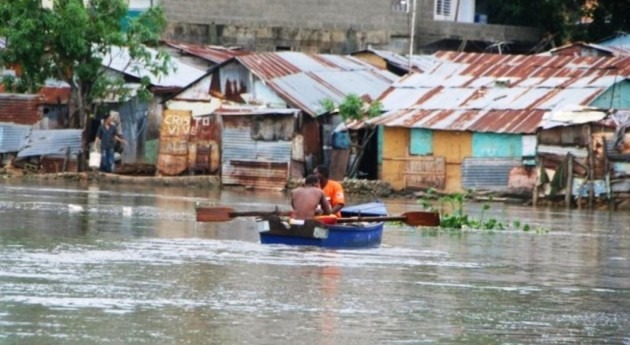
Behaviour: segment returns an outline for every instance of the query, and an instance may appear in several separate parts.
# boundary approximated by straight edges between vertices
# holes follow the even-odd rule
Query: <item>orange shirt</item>
[[[327,198],[330,203],[332,209],[338,204],[345,204],[345,198],[343,188],[340,183],[332,180],[328,180],[327,184],[322,188],[324,194]],[[341,218],[341,213],[337,211],[336,216]]]

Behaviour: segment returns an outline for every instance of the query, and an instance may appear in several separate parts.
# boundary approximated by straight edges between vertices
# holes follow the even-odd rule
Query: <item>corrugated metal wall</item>
[[[202,172],[212,174],[218,173],[220,164],[221,125],[217,115],[207,115],[209,116],[192,117],[190,133],[188,144],[188,167],[189,171]]]
[[[18,152],[26,142],[29,136],[31,130],[31,126],[25,125],[10,124],[0,123],[0,153]]]
[[[495,133],[473,133],[472,140],[472,153],[473,157],[482,158],[505,158],[509,157],[518,158],[522,158],[522,136],[519,134]]]
[[[507,190],[510,172],[513,168],[522,165],[521,159],[501,158],[466,158],[462,163],[462,187],[465,189],[479,189],[502,190]]]
[[[139,100],[136,96],[127,102],[120,104],[117,110],[120,115],[122,133],[126,142],[122,158],[123,163],[136,163],[144,161],[144,153],[145,141],[148,125],[148,116],[149,104]]]
[[[292,145],[292,141],[271,141],[253,140],[250,126],[242,126],[235,128],[224,127],[222,134],[222,183],[230,185],[241,185],[265,189],[284,189],[289,175]]]

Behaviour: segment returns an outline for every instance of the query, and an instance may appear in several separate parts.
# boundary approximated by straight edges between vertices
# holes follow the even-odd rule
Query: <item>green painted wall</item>
[[[415,155],[428,155],[433,153],[433,134],[432,130],[419,128],[412,128],[410,134],[410,154]]]
[[[522,136],[518,134],[488,133],[473,133],[472,140],[472,153],[473,157],[482,158],[522,158]]]
[[[606,91],[592,102],[589,106],[606,109],[612,108],[615,109],[630,109],[630,81],[626,80],[617,83]]]
[[[157,162],[158,153],[159,145],[159,141],[160,140],[157,139],[153,140],[147,140],[145,143],[145,162],[151,164],[156,164]]]

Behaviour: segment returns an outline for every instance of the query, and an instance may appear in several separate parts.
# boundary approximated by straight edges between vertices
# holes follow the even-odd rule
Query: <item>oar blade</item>
[[[196,218],[197,222],[220,222],[229,221],[233,218],[231,215],[234,211],[232,208],[222,207],[196,207]]]
[[[413,211],[415,212],[407,212],[402,215],[406,217],[405,223],[412,226],[425,226],[436,227],[440,225],[440,217],[438,212]]]

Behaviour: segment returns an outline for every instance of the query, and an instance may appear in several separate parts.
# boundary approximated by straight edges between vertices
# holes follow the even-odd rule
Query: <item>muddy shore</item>
[[[0,179],[26,183],[30,182],[61,181],[70,181],[95,183],[141,185],[163,187],[163,186],[216,189],[222,188],[220,177],[207,175],[199,176],[137,176],[114,174],[109,174],[98,172],[87,172],[73,173],[68,172],[64,173],[34,174],[10,174],[0,175]],[[387,182],[373,180],[346,179],[341,181],[347,194],[352,195],[361,195],[372,199],[395,198],[435,198],[445,194],[437,193],[430,195],[422,191],[394,191]],[[498,195],[485,191],[480,191],[472,195],[479,200],[490,200],[523,204],[529,201],[526,196],[510,196]],[[292,179],[285,185],[285,190],[290,190],[300,185],[303,181],[299,179]],[[230,187],[225,188],[236,189],[245,187]]]

